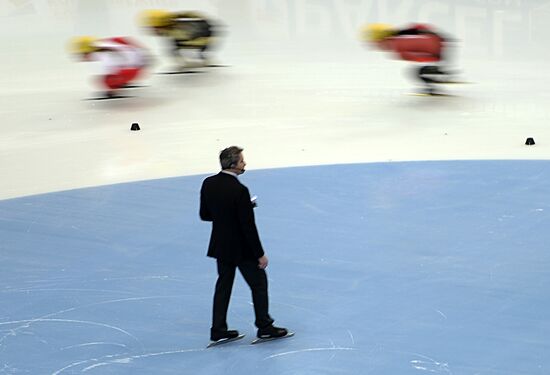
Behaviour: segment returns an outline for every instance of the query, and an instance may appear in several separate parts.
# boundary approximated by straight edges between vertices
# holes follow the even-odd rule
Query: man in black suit
[[[246,163],[243,158],[242,148],[232,146],[221,151],[220,156],[221,172],[205,179],[202,184],[200,198],[200,216],[203,221],[212,221],[212,230],[207,255],[216,259],[218,275],[215,289],[213,305],[213,317],[211,331],[211,341],[217,341],[221,339],[238,337],[239,333],[235,330],[228,330],[227,321],[227,313],[237,267],[251,289],[255,314],[255,324],[258,328],[257,336],[263,338],[283,337],[288,333],[286,329],[272,326],[274,321],[268,313],[268,287],[265,269],[269,262],[263,250],[255,223],[253,208],[255,204],[251,200],[247,187],[240,183],[237,176],[245,172]]]

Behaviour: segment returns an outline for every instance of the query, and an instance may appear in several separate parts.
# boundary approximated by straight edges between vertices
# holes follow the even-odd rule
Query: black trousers
[[[237,267],[244,279],[251,289],[255,315],[255,325],[259,328],[264,328],[272,324],[275,321],[269,316],[268,309],[268,286],[266,272],[258,267],[257,261],[243,261],[237,265],[217,260],[218,279],[216,283],[213,305],[212,332],[219,332],[227,330],[227,313],[236,271]]]
[[[428,91],[432,93],[435,92],[435,84],[445,80],[447,75],[444,71],[441,70],[439,66],[433,65],[428,65],[426,66],[422,66],[417,70],[416,75],[427,87]]]

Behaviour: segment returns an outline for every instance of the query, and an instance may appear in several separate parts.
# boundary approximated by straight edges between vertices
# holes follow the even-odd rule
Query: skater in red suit
[[[443,57],[447,51],[447,45],[450,40],[434,30],[432,27],[422,24],[415,24],[403,29],[396,29],[388,25],[382,24],[370,24],[363,31],[363,38],[372,43],[379,49],[396,53],[398,57],[403,60],[421,64],[416,73],[416,77],[422,81],[426,87],[425,93],[431,95],[437,95],[435,85],[443,83],[452,83],[453,81],[451,74],[441,66],[449,62]]]
[[[71,46],[71,51],[83,61],[98,61],[100,64],[99,82],[105,89],[105,97],[115,97],[117,90],[127,87],[140,76],[149,64],[149,57],[146,49],[139,45],[134,41],[126,37],[118,37],[99,39],[87,36],[83,36],[72,39]]]

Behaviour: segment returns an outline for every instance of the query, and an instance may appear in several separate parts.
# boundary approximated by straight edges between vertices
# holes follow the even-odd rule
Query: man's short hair
[[[237,146],[231,146],[221,151],[219,157],[222,170],[233,168],[236,166],[239,161],[240,155],[243,149]]]

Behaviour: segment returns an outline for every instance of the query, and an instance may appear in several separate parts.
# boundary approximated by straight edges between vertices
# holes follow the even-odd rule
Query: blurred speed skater
[[[426,88],[425,93],[432,95],[436,94],[435,84],[448,83],[454,83],[452,75],[445,66],[450,62],[446,58],[448,44],[451,40],[437,32],[430,26],[423,24],[414,24],[409,27],[401,29],[397,29],[389,25],[383,24],[371,24],[363,28],[362,33],[363,40],[370,42],[376,47],[382,50],[395,52],[399,59],[421,64],[414,75],[423,82]]]
[[[175,60],[178,68],[184,68],[193,65],[193,60],[198,60],[198,64],[202,66],[208,66],[209,62],[208,55],[218,35],[218,31],[213,22],[201,14],[194,11],[175,12],[171,12],[163,10],[145,10],[141,16],[141,23],[151,32],[156,35],[165,37],[169,39],[171,43],[170,54]]]
[[[114,97],[119,89],[127,87],[142,75],[144,71],[150,64],[150,58],[146,49],[128,37],[116,37],[100,39],[89,36],[79,36],[71,40],[70,45],[71,52],[82,61],[95,61],[99,62],[99,82],[105,90],[106,97]]]

